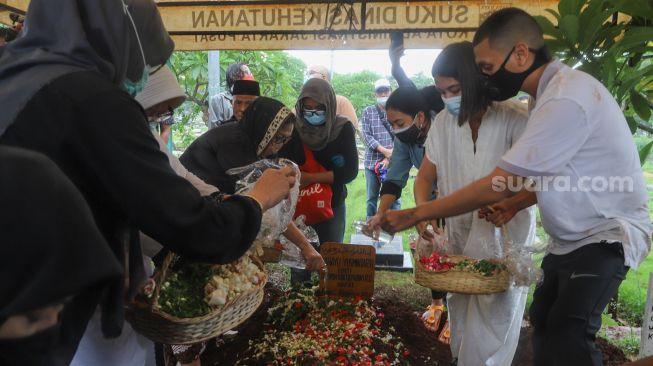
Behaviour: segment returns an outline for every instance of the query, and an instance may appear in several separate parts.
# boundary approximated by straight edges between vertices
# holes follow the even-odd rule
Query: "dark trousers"
[[[346,212],[346,208],[344,200],[341,205],[332,208],[335,215],[330,219],[310,226],[316,231],[319,238],[320,244],[327,242],[333,242],[342,243],[344,239]],[[302,283],[308,283],[311,279],[311,271],[301,269],[291,268],[291,284]]]
[[[628,270],[624,263],[623,246],[619,243],[596,243],[587,245],[565,255],[547,255],[541,264],[544,274],[543,282],[536,288],[530,311],[530,320],[534,327],[533,347],[535,366],[582,366],[589,365],[598,366],[602,365],[602,354],[595,344],[595,336],[601,325],[601,315],[610,300],[616,293]]]
[[[377,206],[380,194],[381,184],[376,174],[373,170],[367,168],[365,169],[366,187],[367,200],[366,203],[366,214],[368,219],[375,215],[377,212]],[[402,207],[399,199],[397,199],[390,207],[391,210],[398,210]]]
[[[431,291],[431,295],[433,300],[441,299],[442,300],[446,303],[446,298],[447,292],[443,292],[432,290]]]

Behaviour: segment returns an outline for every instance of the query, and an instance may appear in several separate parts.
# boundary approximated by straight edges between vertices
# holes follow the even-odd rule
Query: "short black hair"
[[[227,90],[231,90],[236,80],[240,80],[245,76],[243,71],[241,70],[242,66],[246,66],[246,64],[242,62],[238,62],[228,66],[226,72],[226,78]]]
[[[420,94],[421,94],[426,107],[429,109],[431,116],[435,116],[444,108],[444,104],[439,90],[433,85],[429,85],[419,90]]]
[[[490,15],[480,26],[476,32],[473,39],[474,47],[488,38],[491,47],[507,53],[517,42],[524,41],[533,49],[538,49],[544,46],[544,41],[542,29],[534,18],[529,14],[521,9],[513,7],[509,7],[497,11]]]
[[[413,87],[399,87],[391,94],[386,103],[386,111],[391,109],[410,115],[413,119],[420,112],[424,112],[426,120],[430,121],[430,112],[421,92],[417,89]]]
[[[462,125],[480,111],[488,107],[492,102],[485,92],[484,85],[484,80],[480,77],[478,69],[475,62],[472,42],[465,41],[448,45],[438,56],[435,61],[432,68],[432,76],[437,81],[438,77],[448,77],[456,79],[460,83],[461,89],[461,105],[460,112],[458,116],[458,125]]]

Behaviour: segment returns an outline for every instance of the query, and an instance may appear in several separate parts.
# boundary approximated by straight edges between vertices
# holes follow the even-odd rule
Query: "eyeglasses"
[[[316,110],[310,109],[304,109],[304,114],[310,116],[316,115],[318,116],[322,116],[326,114],[326,111],[324,110],[320,110],[314,109]]]
[[[276,145],[284,145],[289,142],[292,136],[275,135],[271,142],[272,143]]]
[[[174,112],[171,108],[168,111],[161,114],[149,117],[148,118],[148,122],[153,123],[165,123],[172,118],[173,118]]]

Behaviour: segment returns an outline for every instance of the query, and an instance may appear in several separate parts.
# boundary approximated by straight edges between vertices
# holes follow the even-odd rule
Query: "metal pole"
[[[220,51],[208,51],[208,76],[209,88],[208,86],[209,94],[209,99],[220,92]]]

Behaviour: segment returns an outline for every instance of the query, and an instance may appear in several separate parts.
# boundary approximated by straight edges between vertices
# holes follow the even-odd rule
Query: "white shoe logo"
[[[599,277],[599,275],[593,274],[576,274],[574,271],[570,277],[570,279],[574,279],[582,277]]]

